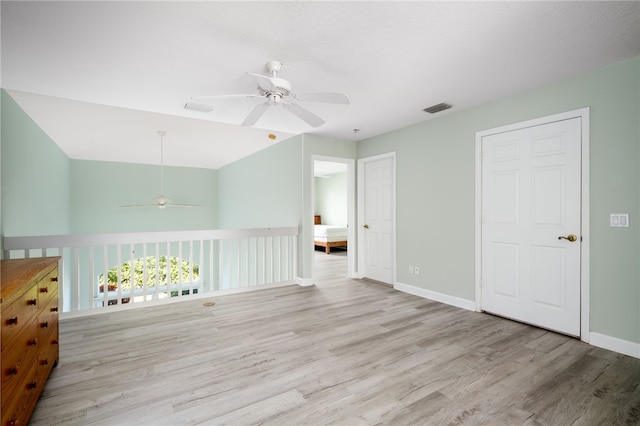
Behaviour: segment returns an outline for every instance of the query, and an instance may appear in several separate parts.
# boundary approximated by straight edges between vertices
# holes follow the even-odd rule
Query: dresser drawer
[[[36,359],[41,343],[38,338],[35,328],[35,317],[25,328],[23,333],[11,344],[11,350],[7,350],[3,351],[1,366],[2,372],[1,382],[2,390],[2,406],[4,407],[8,399],[15,390],[20,388]]]
[[[58,314],[57,310],[53,312],[51,309],[56,307],[49,307],[44,311],[40,312],[37,318],[37,331],[39,339],[44,338],[50,334],[55,331],[57,335],[58,325]]]
[[[40,394],[42,386],[38,382],[38,372],[35,363],[32,364],[24,378],[24,380],[20,382],[16,388],[9,392],[7,402],[2,404],[2,426],[15,425],[26,425],[32,411],[36,404]],[[3,388],[3,399],[6,391]]]
[[[39,351],[42,351],[42,355],[43,359],[48,358],[49,356],[49,352],[55,349],[56,354],[58,350],[58,323],[57,318],[54,319],[50,319],[46,328],[42,327],[43,322],[39,322],[38,337],[38,343]],[[57,361],[57,354],[55,355],[55,361]]]
[[[5,347],[8,348],[13,344],[13,340],[23,332],[25,326],[35,318],[39,310],[37,294],[37,288],[34,286],[29,289],[18,299],[13,303],[7,306],[2,306],[2,343],[3,353]]]
[[[57,339],[53,334],[44,341],[40,347],[38,355],[37,354],[38,382],[44,383],[47,379],[54,366],[57,365],[59,353]]]
[[[57,289],[56,287],[49,287],[46,292],[40,292],[39,295],[40,310],[38,314],[38,331],[41,338],[55,330],[57,335],[59,313]],[[39,292],[43,289],[48,287],[40,287]]]
[[[38,295],[39,303],[41,307],[50,302],[55,300],[55,304],[57,305],[58,295],[58,272],[56,268],[38,282]]]

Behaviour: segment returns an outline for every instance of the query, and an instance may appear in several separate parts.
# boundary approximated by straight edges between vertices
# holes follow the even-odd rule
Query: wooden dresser
[[[0,272],[1,304],[1,365],[2,377],[0,394],[2,426],[26,425],[42,391],[51,370],[58,363],[58,266],[59,256],[27,259],[2,260]]]

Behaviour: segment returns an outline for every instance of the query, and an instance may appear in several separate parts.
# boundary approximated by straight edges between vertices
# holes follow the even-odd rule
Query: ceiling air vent
[[[213,111],[213,107],[209,105],[197,103],[190,102],[186,102],[184,106],[185,109],[195,111],[208,113]]]
[[[433,114],[449,109],[453,106],[452,105],[445,103],[441,103],[428,107],[423,110],[424,111],[428,113]]]

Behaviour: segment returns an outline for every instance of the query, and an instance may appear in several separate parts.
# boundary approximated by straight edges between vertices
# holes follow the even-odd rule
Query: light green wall
[[[302,171],[302,136],[295,136],[251,155],[243,159],[218,169],[218,188],[219,216],[218,229],[231,229],[277,227],[301,227],[302,193],[301,175]],[[299,256],[297,270],[302,270]]]
[[[70,160],[15,102],[6,92],[2,91],[2,194],[2,235],[10,236],[158,231],[212,229],[217,228],[217,170],[174,167],[165,167],[165,193],[173,202],[200,204],[200,208],[140,208],[122,209],[120,205],[149,203],[158,195],[160,170],[158,166],[78,160]]]
[[[586,107],[591,107],[590,140],[590,241],[591,245],[590,280],[590,325],[592,331],[634,342],[640,342],[640,206],[640,57],[613,65],[506,99],[453,113],[357,143],[359,158],[395,150],[397,161],[397,281],[469,300],[475,300],[474,276],[475,132],[485,129]],[[609,213],[630,213],[631,228],[609,228],[608,223]],[[421,276],[408,275],[408,264],[421,266]]]
[[[300,176],[302,172],[302,136],[296,136],[281,142],[234,163],[218,169],[219,228],[225,229],[300,226],[302,189]]]
[[[1,190],[2,206],[2,235],[7,236],[46,235],[65,234],[70,232],[69,211],[70,185],[69,159],[58,147],[24,112],[3,89],[1,95],[2,145]]]
[[[2,155],[2,103],[2,99],[4,91],[0,89],[0,259],[4,259],[4,244],[2,236],[4,235],[4,227],[2,217]],[[0,60],[0,70],[1,68],[1,58]]]
[[[1,156],[2,150],[2,99],[1,99],[4,95],[4,90],[1,89],[3,87],[2,82],[2,55],[0,54],[0,259],[4,259],[4,248],[2,236],[4,235],[2,215],[2,154]],[[0,39],[2,33],[1,28],[1,21],[2,23],[1,14],[1,6],[0,8]],[[0,41],[0,48],[2,44],[0,40]]]
[[[298,249],[298,275],[304,279],[310,278],[313,252],[312,237],[313,216],[311,194],[313,174],[312,155],[321,155],[355,159],[356,145],[354,141],[345,141],[304,134],[293,137],[220,169],[218,174],[219,228],[239,228],[297,226],[300,230]]]
[[[347,172],[343,173],[337,173],[324,177],[315,177],[315,209],[314,214],[321,214],[322,224],[344,226],[348,224],[347,216]]]
[[[216,196],[217,170],[164,166],[164,186],[165,194],[173,203],[196,204],[202,206],[197,208],[186,208],[170,207],[163,209],[150,207],[142,208],[122,208],[121,205],[142,204],[151,204],[154,198],[160,195],[160,166],[108,162],[71,160],[71,230],[73,234],[96,233],[171,231],[184,230],[213,229],[217,228],[217,203]]]

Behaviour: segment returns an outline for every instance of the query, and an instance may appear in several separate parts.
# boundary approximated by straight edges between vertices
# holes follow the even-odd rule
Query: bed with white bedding
[[[331,247],[347,247],[347,226],[339,226],[316,224],[314,226],[314,245],[324,247],[327,254],[330,254]]]

